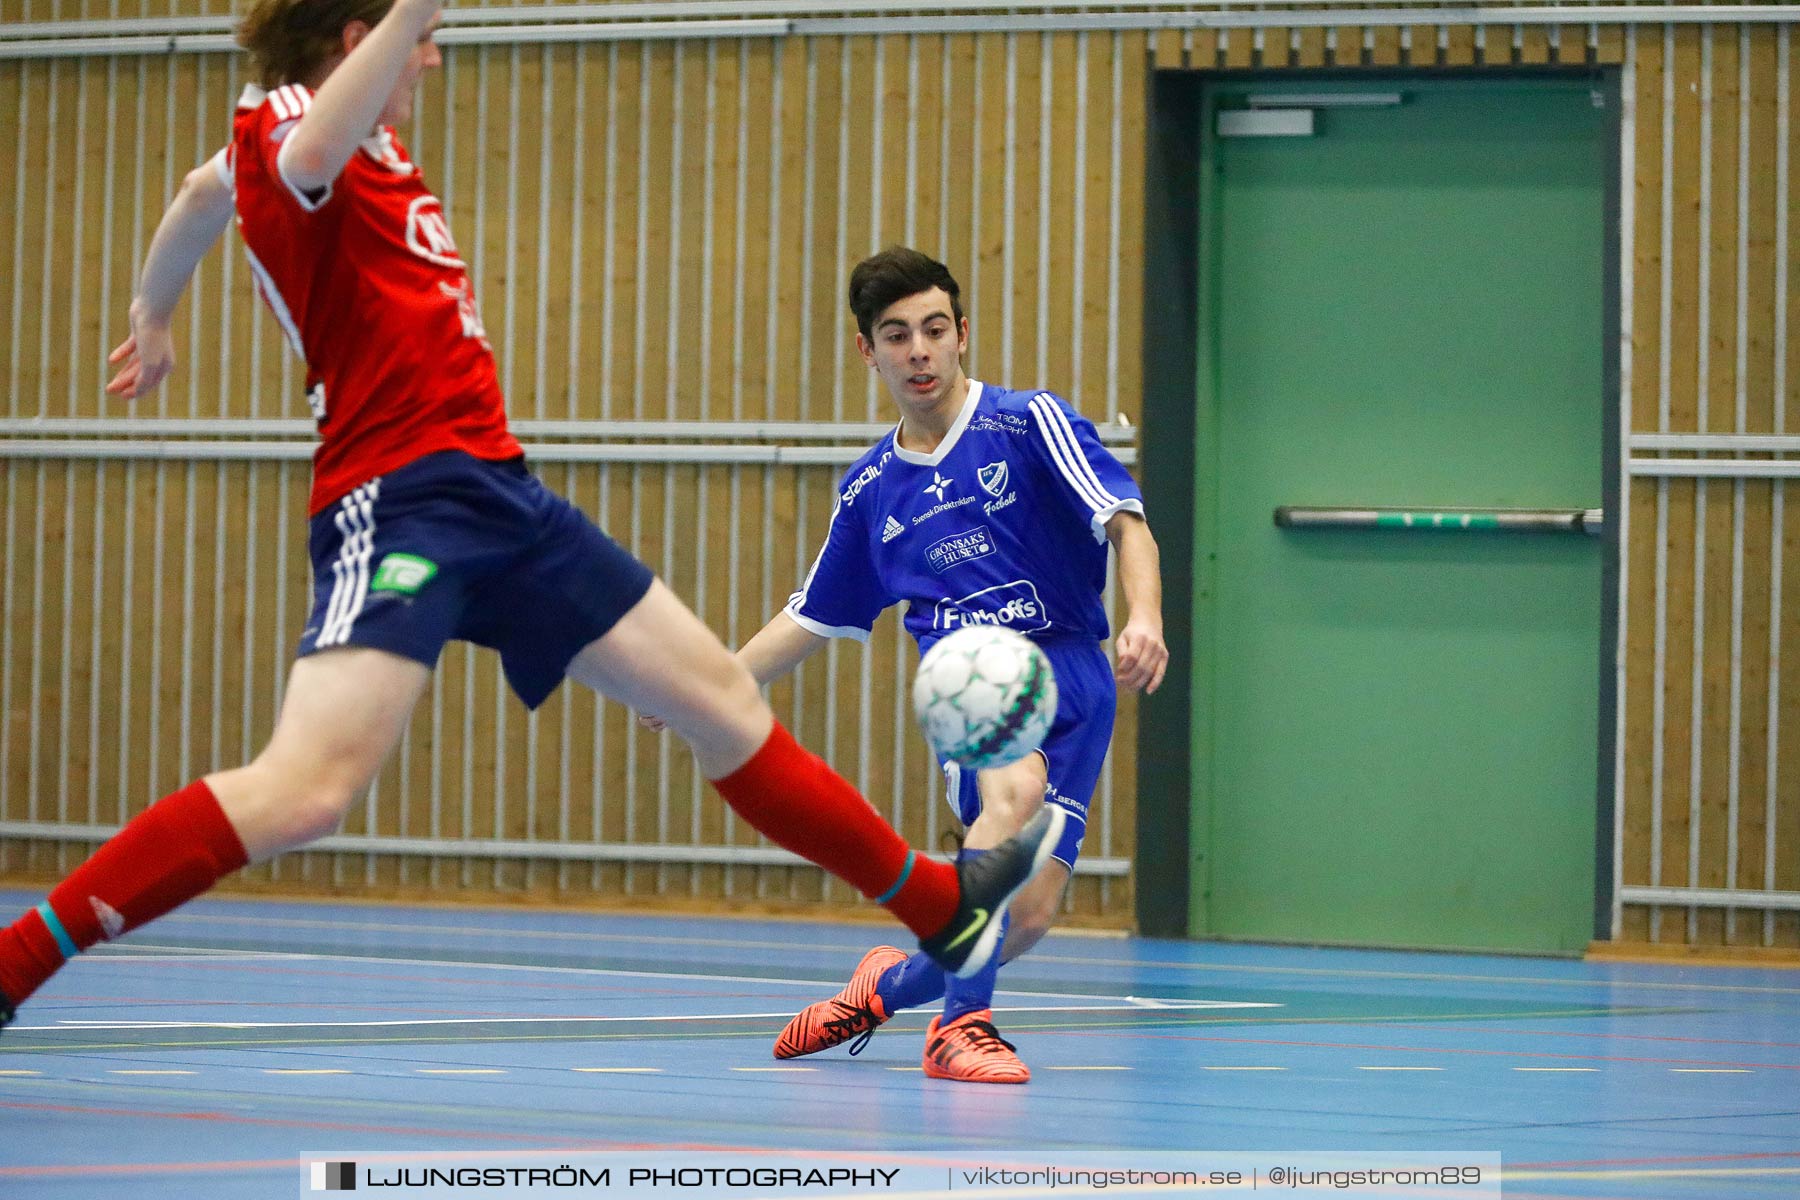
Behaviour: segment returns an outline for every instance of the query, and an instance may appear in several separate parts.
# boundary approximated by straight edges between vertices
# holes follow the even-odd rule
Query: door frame
[[[1163,594],[1170,685],[1141,701],[1138,734],[1136,917],[1140,933],[1151,936],[1202,937],[1210,868],[1208,771],[1216,686],[1216,660],[1211,641],[1190,627],[1190,613],[1205,616],[1212,600],[1218,534],[1213,492],[1196,481],[1217,468],[1218,432],[1214,277],[1204,266],[1215,260],[1218,208],[1206,166],[1212,139],[1206,126],[1217,85],[1295,80],[1299,72],[1156,70],[1150,76],[1147,98],[1142,427],[1157,433],[1140,444],[1142,483],[1154,513],[1174,514],[1153,525],[1162,550]],[[1587,81],[1601,94],[1607,107],[1602,298],[1603,323],[1602,502],[1608,514],[1603,539],[1599,653],[1597,664],[1598,723],[1594,854],[1593,937],[1611,938],[1616,884],[1620,528],[1623,509],[1621,403],[1621,72],[1616,67],[1486,70],[1316,70],[1303,75],[1319,84],[1467,80]]]

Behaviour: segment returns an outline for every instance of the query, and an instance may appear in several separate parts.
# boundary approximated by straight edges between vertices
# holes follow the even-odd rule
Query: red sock
[[[827,869],[886,907],[920,938],[940,931],[952,918],[960,893],[954,867],[915,854],[893,829],[855,789],[818,757],[805,751],[777,721],[768,740],[745,765],[713,785],[737,813],[769,839]]]
[[[39,908],[28,912],[0,935],[0,992],[15,1005],[27,998],[74,953],[140,926],[210,889],[220,878],[241,868],[248,861],[242,844],[210,788],[201,780],[154,803],[106,843],[51,892],[46,903],[56,924],[54,928]]]

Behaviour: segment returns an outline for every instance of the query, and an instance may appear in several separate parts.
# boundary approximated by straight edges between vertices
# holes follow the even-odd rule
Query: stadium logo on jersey
[[[1017,580],[1006,584],[981,590],[958,599],[938,601],[934,614],[933,628],[946,631],[972,626],[1000,626],[1027,633],[1047,629],[1050,623],[1034,583],[1028,580]]]
[[[886,544],[903,535],[906,530],[893,516],[889,514],[884,528],[881,543]]]
[[[997,498],[1003,495],[1010,481],[1009,464],[1005,459],[978,468],[978,481],[983,490]]]
[[[954,485],[955,481],[951,479],[947,479],[935,470],[933,483],[927,485],[922,489],[923,493],[933,495],[937,501],[942,502],[946,491]]]
[[[928,547],[925,553],[927,562],[935,572],[941,574],[953,567],[993,553],[995,548],[990,530],[985,526],[978,526],[942,539]]]
[[[846,507],[853,505],[860,492],[880,475],[883,469],[892,456],[891,451],[884,453],[878,461],[867,466],[847,485],[842,495],[842,501]]]
[[[408,208],[405,236],[406,244],[415,254],[437,264],[458,269],[465,267],[452,238],[438,198],[429,194],[415,199]]]

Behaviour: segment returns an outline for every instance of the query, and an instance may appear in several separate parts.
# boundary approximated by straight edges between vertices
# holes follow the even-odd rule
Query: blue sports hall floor
[[[770,1057],[771,1040],[794,1010],[835,990],[883,928],[806,922],[207,900],[70,964],[0,1037],[0,1198],[175,1197],[203,1200],[298,1196],[302,1169],[317,1151],[497,1153],[635,1149],[973,1154],[994,1151],[1465,1151],[1503,1154],[1508,1198],[1800,1197],[1800,971],[1266,947],[1056,935],[1002,973],[996,1021],[1035,1072],[1023,1088],[928,1080],[918,1066],[927,1011],[901,1013],[854,1059],[841,1049],[783,1064]],[[0,891],[0,912],[9,917],[39,897]]]

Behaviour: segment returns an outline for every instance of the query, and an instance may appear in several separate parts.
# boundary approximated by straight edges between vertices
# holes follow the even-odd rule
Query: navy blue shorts
[[[1069,817],[1061,840],[1051,855],[1072,870],[1085,837],[1090,803],[1110,746],[1116,711],[1116,686],[1110,661],[1097,643],[1075,640],[1038,643],[1052,665],[1058,693],[1057,715],[1040,749],[1046,761],[1048,784],[1045,799],[1065,809]],[[946,760],[941,763],[946,775],[946,799],[966,828],[982,811],[976,773]]]
[[[487,462],[457,450],[428,455],[366,483],[312,518],[309,539],[315,603],[297,652],[302,656],[338,646],[378,647],[434,668],[445,642],[456,638],[499,651],[508,683],[528,707],[536,708],[556,689],[575,654],[607,631],[647,593],[654,574],[566,500],[550,491],[518,460]]]

